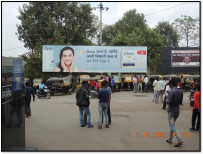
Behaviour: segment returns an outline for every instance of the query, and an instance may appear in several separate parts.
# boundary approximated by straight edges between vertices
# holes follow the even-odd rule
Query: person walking
[[[179,115],[179,105],[182,104],[183,98],[183,92],[177,88],[177,84],[176,81],[172,80],[169,83],[169,84],[171,88],[171,90],[169,94],[167,104],[169,105],[168,112],[168,119],[169,123],[170,131],[169,139],[165,141],[171,144],[172,143],[173,135],[174,133],[176,137],[178,141],[178,143],[174,146],[177,147],[178,147],[183,144],[183,141],[179,134],[177,130],[176,131],[175,123]]]
[[[101,129],[102,129],[102,114],[104,113],[106,123],[105,127],[108,128],[109,128],[109,126],[107,114],[108,107],[109,97],[109,93],[107,89],[106,90],[106,85],[104,80],[101,84],[102,88],[99,92],[98,96],[99,102],[98,106],[99,110],[99,121],[98,128]]]
[[[85,127],[84,121],[83,118],[83,111],[85,111],[87,115],[87,122],[88,128],[90,128],[94,127],[91,123],[91,114],[89,108],[90,102],[88,94],[88,86],[87,81],[83,81],[82,84],[82,85],[79,89],[76,94],[76,105],[79,106],[80,118],[80,125],[81,127]]]
[[[137,79],[136,74],[133,79],[134,92],[135,94],[137,91]]]
[[[154,91],[153,101],[152,102],[156,101],[158,89],[158,81],[156,77],[153,83]]]
[[[33,103],[35,100],[34,90],[31,88],[30,83],[31,82],[26,82],[25,85],[26,85],[25,90],[26,90],[25,97],[25,111],[26,117],[32,116],[31,115],[31,109],[30,105],[31,101],[31,94],[33,97]]]
[[[157,98],[155,102],[156,103],[160,102],[159,101],[159,99],[161,99],[161,103],[163,103],[163,96],[165,87],[165,83],[163,79],[164,78],[160,78],[160,80],[158,82],[158,91]]]
[[[190,128],[190,132],[199,131],[200,127],[200,87],[199,85],[196,87],[197,91],[196,93],[195,91],[194,98],[194,106],[192,116],[192,128]],[[196,122],[196,126],[195,128],[195,124]]]
[[[164,96],[165,94],[164,99],[164,101],[162,109],[165,109],[166,108],[166,104],[168,100],[168,96],[171,89],[168,83],[167,84],[165,90]]]
[[[144,82],[144,87],[146,88],[144,88],[146,93],[148,93],[148,79],[147,75],[145,75]]]

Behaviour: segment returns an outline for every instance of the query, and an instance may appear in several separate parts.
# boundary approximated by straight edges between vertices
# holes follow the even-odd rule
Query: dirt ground
[[[32,116],[26,119],[26,123],[25,127],[26,131],[26,147],[35,147],[43,151],[51,150],[62,151],[62,150],[69,151],[73,150],[80,151],[95,151],[99,150],[104,151],[116,150],[133,151],[196,151],[200,150],[200,133],[196,132],[190,133],[189,130],[191,123],[192,109],[189,105],[189,92],[184,92],[184,100],[180,110],[180,114],[176,122],[176,127],[182,137],[184,142],[182,146],[178,148],[174,146],[178,139],[174,138],[172,144],[165,143],[167,139],[166,134],[169,133],[168,115],[167,110],[163,110],[161,103],[156,104],[152,102],[153,94],[152,92],[146,93],[133,93],[133,91],[124,91],[120,92],[112,93],[111,108],[112,125],[108,128],[103,127],[103,129],[98,129],[97,125],[99,117],[98,112],[98,99],[91,99],[90,109],[91,113],[91,121],[94,126],[94,128],[80,127],[79,118],[79,110],[76,104],[75,93],[68,95],[57,94],[49,99],[40,99],[36,98],[36,101],[31,103]]]

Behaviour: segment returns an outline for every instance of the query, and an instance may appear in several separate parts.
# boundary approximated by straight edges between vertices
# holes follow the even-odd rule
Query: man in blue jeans
[[[88,84],[85,80],[84,82],[83,80],[82,85],[79,89],[76,94],[76,105],[79,106],[80,116],[80,125],[81,127],[85,127],[83,116],[83,111],[85,111],[87,115],[87,122],[88,128],[91,128],[95,126],[91,125],[91,114],[89,108],[90,103],[88,93]]]
[[[171,90],[169,94],[167,104],[169,104],[168,113],[168,117],[170,129],[170,133],[169,138],[166,142],[170,143],[170,144],[172,143],[173,135],[174,133],[176,137],[178,141],[178,143],[174,146],[177,147],[178,147],[183,144],[183,142],[175,127],[175,122],[177,119],[179,115],[179,105],[182,104],[183,99],[183,95],[182,91],[177,88],[177,84],[175,80],[171,80],[169,83],[169,85],[171,88]]]
[[[105,127],[108,128],[109,128],[107,113],[108,105],[109,97],[109,93],[107,89],[106,90],[106,85],[104,81],[101,83],[102,88],[99,92],[98,96],[99,102],[98,107],[99,105],[98,109],[99,107],[99,121],[98,128],[101,129],[102,129],[102,113],[104,112],[105,119],[106,123]]]

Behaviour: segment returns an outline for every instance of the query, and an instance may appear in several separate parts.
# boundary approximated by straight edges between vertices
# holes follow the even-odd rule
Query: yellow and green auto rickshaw
[[[133,90],[133,75],[123,75],[122,78],[122,84],[121,89],[124,90],[128,90],[126,91]]]
[[[47,82],[46,83],[47,88],[50,90],[50,94],[53,95],[55,94],[53,93],[61,93],[68,94],[66,93],[70,94],[74,91],[73,84],[73,79],[71,75],[70,76],[62,77],[52,77],[48,78]]]
[[[114,87],[115,91],[120,91],[121,89],[121,85],[122,81],[121,83],[121,77],[117,75],[112,76],[114,77],[115,86]],[[111,81],[112,81],[112,80],[111,79]]]
[[[76,89],[78,90],[82,83],[82,79],[86,78],[90,78],[90,76],[88,75],[79,75],[81,76],[77,77],[76,82]]]

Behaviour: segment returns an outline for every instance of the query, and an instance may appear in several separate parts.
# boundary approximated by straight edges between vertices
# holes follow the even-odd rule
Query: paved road
[[[112,124],[109,128],[97,129],[98,117],[98,99],[91,99],[91,103],[90,107],[91,113],[91,118],[92,124],[96,127],[92,128],[81,128],[79,122],[79,110],[75,103],[75,92],[71,95],[59,95],[51,97],[51,99],[36,99],[36,102],[31,102],[32,114],[31,118],[26,118],[26,147],[36,147],[40,150],[131,150],[135,151],[142,150],[146,151],[159,150],[167,150],[172,151],[176,150],[180,151],[191,150],[199,150],[200,146],[199,142],[200,138],[200,133],[197,132],[193,133],[189,133],[189,129],[191,126],[192,109],[189,105],[188,92],[184,94],[184,106],[181,106],[180,115],[176,123],[176,127],[184,141],[184,146],[177,148],[174,146],[177,141],[175,137],[172,144],[165,143],[168,138],[161,135],[161,137],[156,137],[156,134],[169,132],[167,111],[162,109],[162,104],[156,104],[152,102],[153,92],[145,93],[136,93],[125,91],[122,92],[117,92],[112,94],[111,110],[112,118]]]

